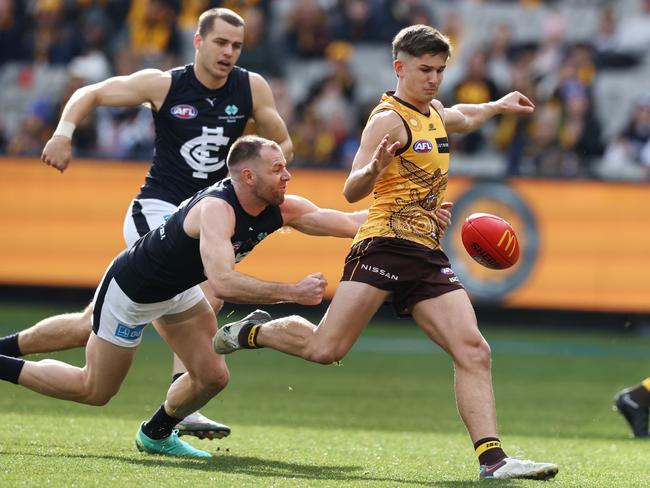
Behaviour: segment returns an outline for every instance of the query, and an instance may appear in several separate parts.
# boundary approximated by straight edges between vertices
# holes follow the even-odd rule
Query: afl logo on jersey
[[[193,106],[184,104],[173,106],[170,110],[171,114],[175,117],[181,119],[191,119],[195,118],[198,114],[198,110]]]
[[[433,147],[432,143],[428,140],[421,139],[414,142],[413,146],[413,150],[418,153],[427,153],[432,151]]]

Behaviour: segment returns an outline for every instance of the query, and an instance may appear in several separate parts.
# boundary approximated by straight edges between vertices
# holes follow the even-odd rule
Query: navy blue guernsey
[[[195,76],[193,63],[170,71],[172,79],[170,89],[160,110],[152,112],[155,126],[155,144],[152,165],[137,198],[155,198],[177,205],[198,191],[226,177],[227,169],[225,162],[229,148],[244,131],[246,123],[252,114],[253,104],[248,71],[235,66],[223,87],[213,90],[206,88]]]
[[[132,301],[139,303],[153,303],[167,300],[197,284],[206,280],[199,248],[199,240],[188,236],[183,229],[183,223],[190,209],[201,200],[208,197],[224,199],[234,210],[236,223],[234,233],[231,239],[237,262],[244,258],[262,239],[283,226],[281,212],[279,206],[270,205],[257,216],[248,215],[241,206],[234,190],[231,180],[228,178],[199,192],[177,209],[166,222],[159,227],[150,231],[117,257],[111,268],[111,272],[120,287]]]

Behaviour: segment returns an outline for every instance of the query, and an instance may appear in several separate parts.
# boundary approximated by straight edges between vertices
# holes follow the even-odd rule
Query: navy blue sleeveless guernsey
[[[226,158],[229,148],[243,132],[247,121],[252,114],[253,104],[248,71],[235,66],[223,87],[215,90],[209,89],[199,82],[195,75],[193,63],[170,71],[172,79],[171,86],[163,104],[158,112],[152,111],[155,127],[155,142],[152,166],[136,199],[155,198],[177,205],[198,191],[222,179],[227,175]]]
[[[269,205],[258,216],[252,216],[245,212],[239,202],[229,177],[199,192],[180,206],[165,223],[149,232],[134,243],[132,247],[122,252],[115,260],[105,279],[110,281],[110,276],[114,277],[120,287],[132,301],[139,303],[153,303],[167,300],[197,284],[206,280],[199,248],[199,240],[188,236],[183,229],[183,223],[190,209],[201,200],[208,197],[223,199],[234,209],[236,225],[231,240],[237,263],[268,235],[282,227],[283,223],[279,206]]]

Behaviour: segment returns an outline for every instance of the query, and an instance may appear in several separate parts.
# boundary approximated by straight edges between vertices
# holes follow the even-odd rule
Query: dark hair
[[[232,10],[225,8],[212,8],[202,13],[199,18],[197,31],[202,38],[205,38],[213,29],[215,19],[221,19],[230,24],[236,27],[244,27],[245,23],[244,19]]]
[[[280,146],[274,141],[254,135],[247,135],[239,138],[235,141],[228,152],[227,161],[227,165],[229,169],[244,161],[248,161],[260,158],[261,149],[266,146],[275,148],[281,152]]]
[[[436,55],[444,52],[448,57],[451,53],[451,45],[448,37],[447,37],[434,28],[429,26],[420,24],[407,27],[398,32],[392,42],[392,47],[393,59],[396,59],[399,53],[403,52],[411,56],[418,57],[427,54],[431,54]]]

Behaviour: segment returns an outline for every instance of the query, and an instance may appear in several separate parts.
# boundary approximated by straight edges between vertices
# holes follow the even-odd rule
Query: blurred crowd
[[[390,56],[390,40],[401,27],[418,23],[434,25],[451,38],[454,50],[439,97],[445,105],[488,102],[516,89],[530,97],[538,109],[527,117],[498,117],[478,131],[451,139],[453,161],[468,161],[469,172],[492,160],[495,174],[567,178],[618,178],[650,180],[650,57],[650,0],[499,1],[457,0],[223,0],[0,0],[0,106],[0,154],[37,157],[56,126],[64,102],[81,86],[148,67],[167,69],[193,61],[192,39],[199,13],[212,6],[224,6],[240,12],[247,22],[244,49],[238,65],[264,75],[271,84],[279,110],[290,130],[295,146],[295,165],[348,169],[369,112],[384,90],[395,89]],[[150,111],[144,107],[98,109],[74,132],[74,156],[148,161],[152,154],[153,129]]]

